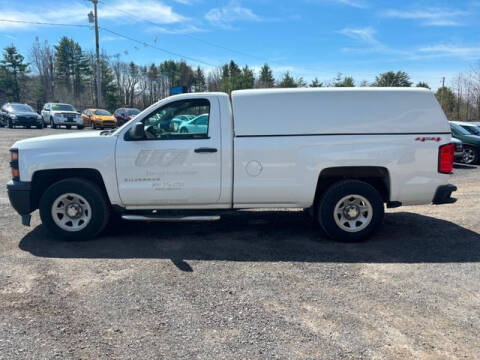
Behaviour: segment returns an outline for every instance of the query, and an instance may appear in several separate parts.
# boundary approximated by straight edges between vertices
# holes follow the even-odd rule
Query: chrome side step
[[[219,215],[211,216],[177,216],[179,217],[171,216],[166,216],[144,215],[123,215],[120,217],[124,220],[131,221],[158,222],[190,222],[211,221],[215,221],[220,220],[221,217]]]

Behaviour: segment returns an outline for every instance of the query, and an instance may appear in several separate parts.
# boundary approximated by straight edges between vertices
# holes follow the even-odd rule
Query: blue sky
[[[364,80],[373,81],[376,74],[390,70],[406,70],[414,81],[426,81],[434,88],[440,86],[442,76],[446,76],[448,84],[459,72],[467,71],[480,62],[480,0],[406,0],[402,1],[372,0],[127,0],[100,0],[99,6],[101,47],[109,55],[119,54],[122,60],[146,64],[185,57],[190,64],[210,69],[232,59],[242,65],[247,64],[257,69],[266,61],[273,67],[277,76],[288,70],[296,77],[301,76],[308,80],[316,76],[322,81],[330,81],[338,72],[353,76],[357,82]],[[0,0],[0,19],[88,25],[87,14],[93,7],[88,0]],[[26,57],[36,36],[54,45],[63,34],[73,38],[86,50],[94,50],[94,34],[90,27],[62,27],[0,22],[0,47],[14,43]],[[123,38],[120,34],[138,40],[140,44]],[[159,49],[166,50],[181,55],[176,57]]]

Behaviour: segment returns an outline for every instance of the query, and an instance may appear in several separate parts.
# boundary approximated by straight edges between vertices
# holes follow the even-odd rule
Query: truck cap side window
[[[189,99],[172,102],[166,105],[157,110],[142,120],[144,126],[145,140],[167,140],[190,139],[197,139],[208,138],[208,132],[210,112],[210,102],[206,99]]]

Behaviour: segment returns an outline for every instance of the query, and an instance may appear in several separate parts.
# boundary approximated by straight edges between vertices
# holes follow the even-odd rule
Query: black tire
[[[8,128],[13,129],[14,128],[13,124],[11,120],[8,120]]]
[[[187,134],[188,133],[188,129],[184,127],[180,129],[180,133]]]
[[[329,237],[335,240],[345,242],[358,242],[367,239],[380,226],[383,221],[384,215],[384,207],[382,198],[379,192],[371,185],[362,181],[354,180],[345,180],[333,184],[322,196],[319,202],[317,215],[318,221],[325,232]],[[359,225],[359,230],[355,232],[350,232],[343,229],[338,225],[335,216],[335,208],[340,201],[350,195],[359,195],[365,199],[370,203],[372,211],[370,222],[365,222],[366,226],[362,229]],[[352,222],[357,223],[356,219],[352,219]],[[341,222],[340,218],[338,221]]]
[[[54,122],[53,118],[50,118],[51,127],[52,129],[56,129],[57,127],[57,126]]]
[[[96,129],[96,125],[94,121],[92,119],[91,124],[91,129],[95,130]]]
[[[466,145],[464,145],[464,155],[462,159],[462,162],[469,165],[478,164],[479,162],[480,154],[480,150],[474,147]]]
[[[71,125],[66,125],[67,130],[68,129],[71,129]]]
[[[77,129],[80,130],[84,129],[84,126],[83,125],[79,125],[78,124]]]
[[[57,182],[51,185],[41,197],[39,207],[41,220],[48,230],[56,237],[66,240],[88,240],[98,235],[105,227],[109,221],[110,209],[105,195],[98,186],[89,180],[78,178],[69,178]],[[90,220],[86,227],[78,231],[73,232],[64,230],[56,224],[52,216],[51,211],[53,205],[56,199],[63,194],[74,193],[80,195],[87,201],[90,206],[91,210]]]

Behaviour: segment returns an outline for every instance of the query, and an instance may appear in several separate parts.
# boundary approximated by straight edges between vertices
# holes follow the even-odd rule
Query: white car
[[[81,115],[73,106],[69,104],[55,103],[48,103],[44,105],[41,113],[45,126],[50,125],[54,129],[61,126],[65,126],[69,130],[73,125],[78,129],[83,129],[84,127],[83,121]]]
[[[455,151],[448,122],[432,91],[416,88],[321,88],[317,89],[279,89],[234,91],[230,96],[223,93],[196,93],[171,96],[149,107],[119,129],[100,132],[74,133],[27,139],[16,142],[10,150],[13,179],[7,186],[10,202],[21,216],[24,224],[29,225],[31,212],[39,208],[42,222],[54,235],[68,239],[88,239],[100,233],[107,223],[111,212],[116,211],[127,221],[184,221],[217,220],[225,210],[254,208],[307,208],[329,237],[344,241],[359,241],[368,237],[381,225],[385,207],[397,207],[402,205],[443,204],[456,201],[451,195],[457,188],[449,183]],[[171,125],[179,115],[208,115],[208,123],[195,133],[183,133]]]

